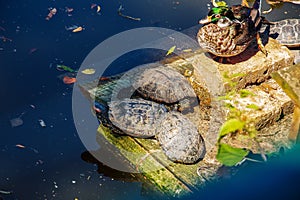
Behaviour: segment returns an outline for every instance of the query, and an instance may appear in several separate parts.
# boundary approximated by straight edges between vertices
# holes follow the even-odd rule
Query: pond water
[[[0,39],[0,90],[1,94],[0,115],[0,199],[130,199],[146,199],[151,197],[143,195],[142,183],[138,182],[128,174],[119,172],[102,165],[91,157],[77,135],[72,116],[72,86],[64,84],[61,77],[63,73],[55,68],[58,63],[77,69],[91,50],[107,38],[123,31],[135,28],[152,26],[167,28],[178,31],[185,30],[198,24],[199,19],[204,18],[207,13],[209,1],[189,0],[136,0],[86,1],[50,0],[45,1],[23,0],[0,1]],[[208,187],[201,194],[205,198],[216,197],[220,194],[229,196],[234,193],[238,194],[239,199],[249,197],[249,189],[253,189],[252,194],[254,198],[264,197],[272,192],[271,188],[285,197],[292,197],[300,183],[294,182],[300,175],[299,157],[295,156],[298,150],[281,161],[262,167],[262,170],[248,169],[241,172],[237,179]],[[287,18],[300,18],[300,5],[286,4],[266,16],[271,21]],[[120,5],[124,7],[123,14],[141,18],[140,22],[118,16],[117,11]],[[72,25],[81,26],[85,29],[77,34],[64,29]],[[49,20],[45,20],[50,7],[57,9],[57,13]],[[98,14],[96,8],[91,9],[92,3],[99,3],[101,10]],[[65,12],[66,7],[75,9],[69,13]],[[240,1],[226,1],[230,4],[236,4]],[[45,122],[46,127],[42,127],[39,120]],[[134,65],[145,61],[137,59]],[[269,8],[264,1],[264,8]],[[260,176],[267,176],[263,181]],[[261,185],[256,185],[258,179]],[[272,195],[277,198],[281,195]],[[220,193],[215,193],[218,189]]]

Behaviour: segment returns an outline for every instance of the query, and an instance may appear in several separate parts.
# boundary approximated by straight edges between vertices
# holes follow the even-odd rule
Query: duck
[[[260,10],[261,0],[256,0],[251,8],[250,6],[243,1],[242,4],[237,5],[229,6],[222,4],[221,6],[213,4],[218,7],[213,7],[209,12],[206,19],[200,20],[200,23],[204,25],[198,30],[197,39],[200,46],[205,50],[216,56],[221,57],[230,57],[235,56],[245,51],[255,37],[257,39],[261,49],[265,51],[259,36],[258,35],[258,32],[264,19],[260,14]]]

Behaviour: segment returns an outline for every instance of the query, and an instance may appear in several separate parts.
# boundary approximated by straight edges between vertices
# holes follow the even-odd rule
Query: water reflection
[[[99,174],[103,174],[103,175],[114,179],[115,180],[130,182],[138,182],[142,177],[143,176],[139,173],[129,173],[122,171],[117,170],[110,167],[104,164],[94,157],[93,155],[102,154],[100,151],[102,150],[98,150],[98,152],[96,151],[91,152],[91,153],[88,151],[83,152],[81,155],[81,159],[88,163],[96,164],[97,166],[97,171]],[[125,163],[119,162],[120,165],[122,165]]]

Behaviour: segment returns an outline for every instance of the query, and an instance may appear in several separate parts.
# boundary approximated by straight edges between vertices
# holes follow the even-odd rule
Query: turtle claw
[[[268,56],[268,52],[265,47],[259,34],[258,32],[256,36],[258,47],[263,54],[265,54],[266,58]]]

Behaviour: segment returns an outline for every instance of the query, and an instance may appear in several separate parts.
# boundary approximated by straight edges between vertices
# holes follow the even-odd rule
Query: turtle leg
[[[266,50],[264,45],[263,44],[262,40],[259,33],[257,33],[256,36],[258,47],[262,53],[264,53],[267,57],[268,54],[267,50]]]

